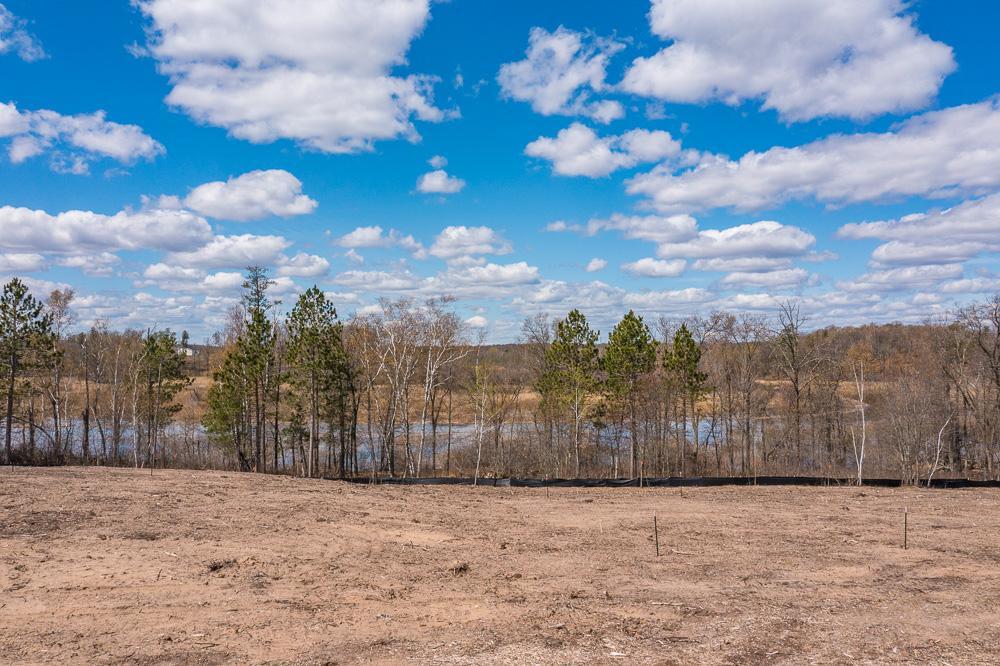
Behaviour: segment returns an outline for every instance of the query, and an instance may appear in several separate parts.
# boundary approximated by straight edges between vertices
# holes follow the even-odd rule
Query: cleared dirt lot
[[[0,468],[0,663],[333,663],[418,661],[428,663],[812,663],[904,662],[995,663],[1000,647],[1000,492],[989,490],[892,490],[865,488],[553,489],[358,486],[333,482],[213,472]],[[902,507],[909,506],[910,549],[901,549]],[[654,510],[660,526],[661,557],[655,557],[651,528]]]

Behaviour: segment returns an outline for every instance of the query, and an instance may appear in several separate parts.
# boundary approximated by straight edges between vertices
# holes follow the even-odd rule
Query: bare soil
[[[1000,648],[1000,491],[853,488],[543,489],[373,486],[221,472],[0,468],[0,663],[165,664],[421,662],[426,663],[853,663],[878,662],[995,663]],[[902,508],[909,507],[909,549],[902,549]],[[653,512],[659,525],[661,555],[656,557],[652,531]]]

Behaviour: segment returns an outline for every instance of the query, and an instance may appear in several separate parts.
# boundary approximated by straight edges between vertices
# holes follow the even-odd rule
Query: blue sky
[[[389,298],[454,294],[463,317],[497,341],[515,339],[523,317],[539,312],[560,315],[578,306],[605,331],[630,307],[652,319],[727,309],[771,314],[784,299],[799,300],[813,325],[922,320],[1000,290],[1000,110],[993,43],[1000,10],[972,0],[903,3],[895,0],[638,0],[620,3],[385,0],[233,0],[223,3],[176,0],[50,2],[2,0],[0,21],[0,274],[22,276],[39,294],[67,284],[76,288],[79,325],[184,327],[200,338],[219,328],[238,295],[239,271],[252,261],[271,266],[284,302],[314,283],[330,293],[344,316]]]

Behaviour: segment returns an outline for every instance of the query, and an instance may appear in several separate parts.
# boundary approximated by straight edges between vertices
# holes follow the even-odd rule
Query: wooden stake
[[[653,516],[654,538],[655,543],[656,555],[658,557],[660,556],[660,552],[658,536],[658,529],[656,515],[654,512]]]
[[[908,508],[904,506],[904,522],[903,547],[905,551],[908,546]]]

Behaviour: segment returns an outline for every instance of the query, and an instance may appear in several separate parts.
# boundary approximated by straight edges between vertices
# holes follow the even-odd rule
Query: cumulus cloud
[[[815,236],[797,227],[784,225],[774,221],[760,221],[718,230],[705,230],[698,232],[697,236],[688,241],[660,243],[657,249],[657,255],[663,258],[679,257],[696,258],[740,257],[796,257],[806,254],[815,243]]]
[[[484,226],[475,227],[459,226],[448,226],[438,234],[429,250],[430,255],[447,260],[474,255],[493,254],[497,255],[506,254],[512,251],[511,245],[506,241],[492,228]]]
[[[317,206],[317,202],[302,193],[302,183],[292,174],[282,169],[269,170],[255,170],[227,180],[205,183],[193,189],[183,201],[185,206],[203,215],[219,219],[244,221],[273,216],[286,217],[311,213]]]
[[[178,210],[147,210],[136,212],[123,211],[110,216],[89,211],[71,210],[53,215],[41,210],[4,206],[0,210],[0,248],[17,251],[76,254],[119,250],[156,249],[175,251],[191,249],[212,239],[211,229],[206,220],[188,211]]]
[[[1000,98],[914,116],[888,132],[836,135],[794,148],[776,147],[760,153],[751,151],[735,161],[716,155],[704,155],[693,168],[677,173],[672,165],[661,165],[628,181],[628,193],[648,197],[650,206],[665,212],[689,211],[723,207],[745,210],[770,208],[791,200],[814,200],[833,205],[838,205],[912,196],[945,197],[965,193],[977,194],[1000,186]]]
[[[769,257],[752,256],[748,257],[716,257],[708,259],[698,259],[692,265],[693,270],[712,272],[733,272],[737,273],[770,271],[790,266],[792,259],[787,257]]]
[[[12,163],[17,164],[47,152],[52,154],[50,165],[57,172],[87,174],[92,161],[106,157],[123,164],[131,164],[140,159],[151,160],[165,152],[163,146],[145,133],[139,126],[121,124],[107,120],[104,111],[68,116],[49,110],[19,111],[14,103],[0,103],[0,138],[11,138],[7,154]]]
[[[424,174],[417,180],[417,190],[423,193],[453,194],[462,190],[465,186],[465,181],[459,178],[449,175],[444,169],[437,169]]]
[[[590,260],[587,264],[585,268],[586,272],[590,273],[593,272],[598,272],[602,270],[607,267],[608,262],[604,259],[595,257]]]
[[[148,50],[158,62],[160,71],[169,77],[172,87],[166,101],[200,122],[226,128],[233,136],[260,144],[288,138],[309,149],[337,154],[370,150],[374,141],[403,137],[414,141],[418,136],[412,120],[441,121],[447,116],[432,103],[433,77],[421,75],[397,76],[393,72],[406,64],[406,51],[429,19],[429,0],[299,0],[291,11],[284,0],[231,0],[223,4],[207,4],[198,0],[139,0],[138,6],[150,22]]]
[[[524,151],[526,155],[550,161],[555,174],[567,176],[584,176],[593,178],[605,176],[619,169],[633,167],[639,164],[657,161],[681,155],[681,146],[667,131],[635,129],[619,135],[600,137],[591,129],[575,122],[553,137],[540,137],[527,145]]]
[[[721,285],[729,287],[762,287],[773,288],[799,286],[809,280],[809,273],[805,270],[798,267],[778,270],[755,272],[736,271],[724,276],[720,281]]]
[[[523,313],[563,313],[571,308],[582,306],[586,313],[609,325],[613,325],[627,309],[634,309],[645,314],[688,312],[693,308],[702,307],[710,301],[713,295],[709,290],[698,288],[688,288],[673,290],[649,290],[633,292],[598,281],[586,283],[571,283],[559,280],[543,280],[529,291],[519,293],[513,300],[513,305]]]
[[[940,283],[936,290],[943,294],[970,294],[974,293],[985,294],[994,294],[1000,291],[1000,278],[994,277],[979,277],[963,279],[951,280]]]
[[[893,220],[845,224],[837,232],[837,237],[849,239],[876,239],[889,241],[874,249],[872,261],[878,265],[951,263],[971,258],[984,253],[1000,252],[1000,194],[993,194],[983,198],[967,201],[951,208],[910,215]]]
[[[536,282],[540,277],[537,267],[531,266],[525,261],[505,264],[488,263],[484,265],[475,265],[458,268],[451,268],[443,275],[442,284],[465,285],[471,285],[484,288],[526,285]]]
[[[640,216],[628,216],[615,213],[608,219],[596,218],[589,220],[585,226],[568,225],[564,224],[558,228],[549,228],[554,230],[576,231],[591,236],[602,231],[619,231],[624,238],[632,240],[644,240],[656,243],[667,243],[689,240],[696,237],[698,231],[696,219],[688,215],[658,216],[654,215]]]
[[[465,324],[471,328],[478,329],[483,329],[487,327],[489,323],[488,319],[486,317],[479,315],[475,315],[465,320]]]
[[[672,43],[653,56],[637,58],[626,74],[621,87],[630,92],[672,102],[701,103],[717,100],[734,106],[748,99],[761,99],[764,109],[775,109],[785,120],[802,121],[823,116],[839,116],[862,119],[888,112],[903,112],[922,108],[932,101],[945,77],[957,67],[950,47],[919,32],[904,0],[653,0],[649,17],[653,33]]]
[[[330,262],[324,258],[316,255],[312,255],[302,252],[300,252],[292,257],[282,257],[279,261],[276,273],[278,276],[297,277],[320,277],[324,276],[329,272],[330,266]]]
[[[0,253],[0,273],[9,274],[18,274],[43,270],[47,267],[45,259],[41,254],[33,253]]]
[[[13,14],[2,4],[0,4],[0,54],[13,53],[26,62],[32,62],[46,57],[45,51],[37,38],[26,30],[26,22]]]
[[[682,259],[670,260],[660,260],[652,258],[643,258],[636,261],[624,264],[620,267],[625,272],[635,276],[646,277],[676,277],[682,274],[686,266],[686,261]]]
[[[282,236],[243,234],[242,235],[216,236],[202,246],[189,251],[170,252],[165,259],[165,263],[185,267],[218,268],[244,268],[251,265],[272,265],[278,262],[283,251],[292,244]]]
[[[244,279],[242,273],[238,271],[234,271],[210,273],[197,268],[177,266],[163,263],[155,263],[145,268],[141,279],[135,281],[134,286],[138,288],[156,287],[166,291],[216,294],[235,293],[240,289]]]
[[[624,116],[624,109],[618,101],[592,99],[594,93],[601,93],[607,90],[605,79],[607,66],[611,57],[623,49],[624,45],[612,40],[595,38],[560,26],[553,33],[537,26],[531,30],[525,59],[502,65],[497,78],[503,95],[507,98],[530,103],[535,112],[545,115],[585,116],[603,124]]]
[[[115,267],[122,261],[116,254],[109,252],[102,252],[95,254],[72,255],[60,257],[57,262],[61,266],[78,269],[86,275],[96,277],[107,277],[113,275]]]
[[[336,240],[339,246],[353,250],[364,248],[378,248],[399,247],[410,252],[417,258],[425,258],[426,251],[422,244],[415,240],[412,235],[405,235],[392,228],[386,233],[380,225],[358,227]],[[356,262],[360,256],[355,252],[352,256]]]
[[[541,279],[538,268],[522,261],[508,264],[478,263],[463,265],[449,265],[447,269],[435,275],[423,277],[406,270],[393,272],[352,270],[341,273],[334,278],[334,282],[340,285],[371,293],[382,295],[387,292],[410,296],[436,297],[445,294],[461,298],[491,299],[512,298],[527,286],[539,283]]]
[[[928,289],[945,280],[961,278],[963,274],[962,264],[949,264],[908,266],[868,272],[853,280],[837,283],[838,288],[848,291],[873,292],[900,291],[914,289]]]

